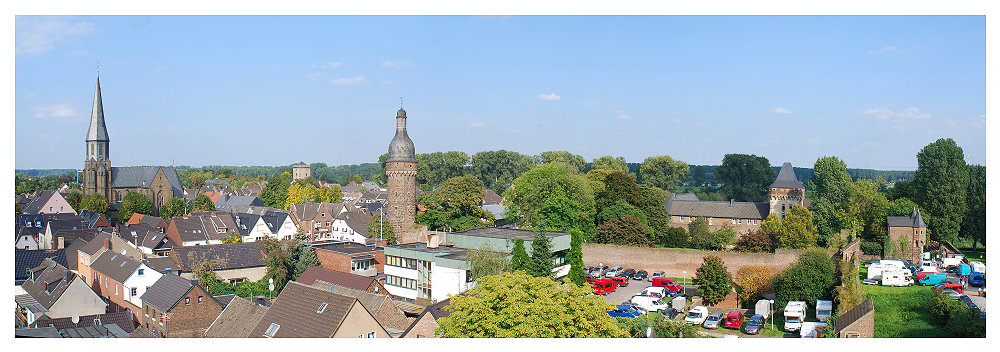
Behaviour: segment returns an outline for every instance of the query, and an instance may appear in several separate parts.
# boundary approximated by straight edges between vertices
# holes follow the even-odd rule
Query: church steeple
[[[91,120],[86,140],[87,148],[87,160],[95,160],[100,161],[109,160],[109,151],[108,149],[109,139],[106,127],[102,99],[100,81],[98,75],[95,92]]]

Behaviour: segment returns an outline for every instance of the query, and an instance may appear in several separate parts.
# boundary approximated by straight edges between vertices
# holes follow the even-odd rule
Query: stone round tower
[[[407,134],[406,127],[406,112],[401,108],[397,111],[396,122],[396,133],[389,146],[388,157],[386,164],[388,199],[386,216],[393,227],[397,238],[401,238],[403,234],[411,229],[415,219],[416,203],[416,186],[417,162],[415,158],[414,144]]]

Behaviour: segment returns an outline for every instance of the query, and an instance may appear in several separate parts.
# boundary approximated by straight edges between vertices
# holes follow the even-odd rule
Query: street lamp
[[[683,273],[683,279],[685,283],[686,281],[686,270],[684,270]],[[685,294],[685,292],[683,282],[681,284],[682,292],[680,293]]]
[[[773,314],[774,310],[774,300],[769,300],[769,310],[771,317],[771,322],[772,330],[774,330]]]

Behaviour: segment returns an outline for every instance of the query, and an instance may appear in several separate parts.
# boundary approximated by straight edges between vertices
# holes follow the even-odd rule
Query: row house
[[[372,313],[361,304],[357,298],[335,293],[335,286],[328,289],[315,288],[293,281],[287,284],[248,336],[253,337],[278,338],[390,338],[388,331],[377,321]]]
[[[235,214],[236,223],[243,242],[255,242],[267,237],[279,240],[288,240],[294,238],[297,228],[288,213],[269,212],[262,215],[243,213],[239,213]]]
[[[84,223],[82,217],[70,214],[45,214],[41,216],[44,218],[43,225],[45,229],[38,233],[36,240],[40,249],[51,249],[56,248],[57,242],[55,233],[61,230],[74,230],[87,228]]]
[[[310,240],[321,238],[325,235],[333,232],[333,223],[336,218],[342,214],[350,210],[349,206],[342,203],[322,203],[308,202],[300,204],[292,204],[289,210],[292,220],[297,226],[303,230]]]
[[[222,304],[194,281],[177,276],[168,274],[160,277],[140,298],[142,305],[142,316],[140,322],[141,327],[159,337],[202,337],[205,331],[220,314],[223,308]]]
[[[308,267],[300,276],[296,281],[308,285],[312,285],[319,281],[325,282],[376,294],[389,294],[389,292],[383,284],[376,278],[369,276],[365,276],[319,267]]]
[[[52,190],[40,190],[33,196],[26,206],[21,208],[22,213],[27,214],[69,214],[76,215],[77,213],[59,192]]]
[[[175,245],[170,239],[166,237],[165,228],[161,227],[154,227],[147,224],[140,223],[135,225],[123,224],[118,227],[118,236],[130,242],[135,247],[146,255],[166,256],[172,249]]]
[[[98,231],[102,231],[107,230],[111,231],[112,227],[110,222],[103,213],[94,212],[86,209],[82,209],[79,214],[82,220],[84,228],[93,229],[97,229]]]
[[[77,270],[85,282],[91,285],[97,291],[96,283],[91,265],[101,254],[107,251],[120,254],[135,260],[142,260],[144,254],[127,241],[117,236],[106,233],[101,233],[91,241],[77,250]]]
[[[379,294],[369,292],[335,284],[323,281],[316,281],[310,286],[316,288],[329,290],[340,295],[352,297],[356,298],[373,316],[379,324],[386,329],[390,336],[396,338],[400,337],[410,324],[411,319],[407,318],[406,313],[397,306],[389,295],[385,293]]]
[[[269,308],[269,305],[262,305],[237,296],[232,299],[225,307],[221,313],[205,331],[204,337],[211,338],[249,338],[252,330],[264,316]]]
[[[45,225],[45,217],[41,214],[17,214],[15,217],[15,248],[27,250],[39,250],[38,244],[40,236],[44,233]]]
[[[44,317],[35,321],[34,323],[28,326],[34,328],[51,326],[59,330],[83,328],[114,324],[121,328],[125,333],[131,333],[135,329],[135,324],[133,315],[126,312],[113,312],[109,313],[77,316],[74,323],[74,317],[64,318],[54,318]]]
[[[134,213],[126,223],[127,224],[121,224],[118,226],[119,230],[122,225],[126,226],[141,224],[147,225],[155,228],[164,229],[168,226],[168,222],[162,218],[150,215],[142,214],[138,213]]]
[[[216,209],[220,211],[228,211],[241,212],[246,210],[251,206],[264,206],[263,202],[256,196],[239,196],[227,194],[223,194],[214,201]]]
[[[165,232],[167,237],[177,246],[193,246],[198,245],[221,244],[225,240],[235,235],[239,234],[233,215],[226,212],[199,212],[186,216],[179,216],[171,218],[170,223]]]
[[[405,331],[402,338],[431,338],[436,337],[436,329],[440,326],[438,322],[440,319],[449,316],[450,312],[444,308],[450,304],[450,297],[424,308],[417,317]]]
[[[77,275],[70,271],[65,267],[50,259],[46,259],[38,266],[30,270],[28,279],[21,286],[26,295],[30,295],[31,300],[26,300],[24,296],[19,300],[19,310],[23,313],[27,312],[31,317],[27,323],[30,324],[43,316],[50,318],[67,318],[75,316],[102,314],[106,312],[107,305],[103,299],[96,293]]]
[[[176,263],[182,278],[195,279],[195,272],[200,264],[205,263],[209,265],[219,279],[237,283],[245,280],[258,281],[266,275],[267,270],[263,260],[263,254],[258,243],[254,242],[238,243],[184,247],[177,247],[169,253],[168,257]]]
[[[18,286],[29,278],[30,269],[36,268],[48,259],[68,268],[67,262],[66,249],[42,250],[28,250],[16,248],[14,254],[14,272],[15,286]]]
[[[335,240],[348,241],[360,243],[365,243],[368,238],[367,224],[371,217],[358,211],[348,211],[342,213],[333,219],[330,223],[329,231],[319,232],[312,237],[312,241]]]
[[[90,268],[93,275],[92,287],[96,287],[97,292],[109,302],[109,311],[127,311],[134,315],[136,321],[141,319],[140,312],[141,302],[140,298],[150,286],[154,284],[162,275],[144,262],[124,255],[106,250],[101,253],[91,264]]]

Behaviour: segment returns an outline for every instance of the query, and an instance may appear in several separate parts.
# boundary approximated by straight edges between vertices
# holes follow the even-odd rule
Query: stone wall
[[[597,266],[600,262],[604,265],[646,270],[650,273],[663,270],[668,277],[685,277],[684,271],[687,271],[686,277],[691,278],[703,262],[703,257],[711,255],[720,257],[725,263],[730,273],[735,275],[739,268],[746,265],[763,265],[770,266],[776,272],[782,270],[797,260],[800,250],[778,250],[773,254],[703,251],[686,249],[630,247],[587,243],[582,246],[584,264],[588,266]]]

